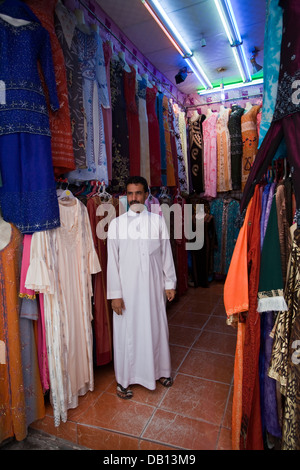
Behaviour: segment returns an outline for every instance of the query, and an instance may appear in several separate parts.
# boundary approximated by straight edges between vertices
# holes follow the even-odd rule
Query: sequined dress
[[[35,231],[49,229],[59,226],[59,215],[51,152],[51,143],[47,105],[38,71],[38,61],[40,61],[45,81],[47,85],[51,105],[54,110],[59,109],[49,36],[34,15],[30,16],[23,15],[26,19],[16,26],[16,20],[9,15],[9,5],[4,11],[5,2],[0,8],[0,57],[7,59],[0,61],[0,75],[5,84],[6,99],[4,104],[0,104],[1,117],[0,126],[0,171],[2,179],[2,187],[0,187],[0,203],[4,220],[12,223],[23,233],[31,233]],[[19,15],[19,10],[12,10],[12,14]]]

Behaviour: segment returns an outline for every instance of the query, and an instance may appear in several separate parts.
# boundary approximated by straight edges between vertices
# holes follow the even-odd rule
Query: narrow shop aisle
[[[132,400],[122,400],[116,396],[116,384],[112,365],[101,367],[95,370],[95,390],[80,399],[79,407],[69,411],[67,423],[62,423],[58,429],[54,427],[51,405],[47,406],[46,417],[32,426],[45,432],[92,449],[118,450],[135,449],[146,450],[180,449],[203,450],[231,449],[231,410],[233,386],[233,374],[236,333],[232,327],[227,326],[222,296],[223,283],[213,282],[208,289],[201,288],[191,289],[180,300],[168,308],[168,317],[170,332],[170,342],[174,383],[172,387],[167,389],[158,383],[156,391],[149,391],[137,385],[132,387],[134,395]]]

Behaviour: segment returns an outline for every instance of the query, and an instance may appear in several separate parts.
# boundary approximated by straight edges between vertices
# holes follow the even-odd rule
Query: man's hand
[[[111,303],[112,308],[118,315],[122,315],[122,310],[125,309],[125,306],[122,298],[118,299],[113,299]]]
[[[169,289],[171,290],[165,290],[166,296],[168,300],[168,301],[172,301],[174,299],[176,291],[173,289]]]

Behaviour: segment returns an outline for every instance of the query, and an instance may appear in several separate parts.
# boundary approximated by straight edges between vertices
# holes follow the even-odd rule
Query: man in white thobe
[[[166,312],[166,297],[170,302],[175,297],[176,276],[167,227],[162,216],[149,212],[144,204],[148,194],[148,185],[146,179],[139,177],[131,177],[127,183],[127,198],[130,210],[110,222],[108,234],[107,298],[112,299],[113,319],[114,362],[117,385],[117,394],[122,398],[132,398],[132,392],[128,385],[139,384],[151,390],[156,389],[156,379],[165,386],[172,385],[168,326]]]

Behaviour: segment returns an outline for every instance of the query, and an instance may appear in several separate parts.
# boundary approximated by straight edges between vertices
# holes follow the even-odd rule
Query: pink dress
[[[205,119],[202,124],[203,133],[204,153],[203,163],[204,165],[204,174],[205,192],[205,196],[210,197],[217,197],[217,143],[216,124],[218,115],[217,113],[213,113]]]
[[[39,314],[37,326],[38,330],[38,339],[37,344],[38,360],[40,375],[41,382],[44,394],[49,388],[49,374],[47,354],[45,330],[44,313],[44,303],[43,294],[40,293],[38,301],[39,307]],[[25,286],[25,282],[28,269],[30,262],[30,251],[32,238],[32,234],[25,234],[23,238],[23,249],[21,270],[20,279],[20,297],[24,297],[32,299],[36,297],[36,292],[31,289],[27,289]]]

